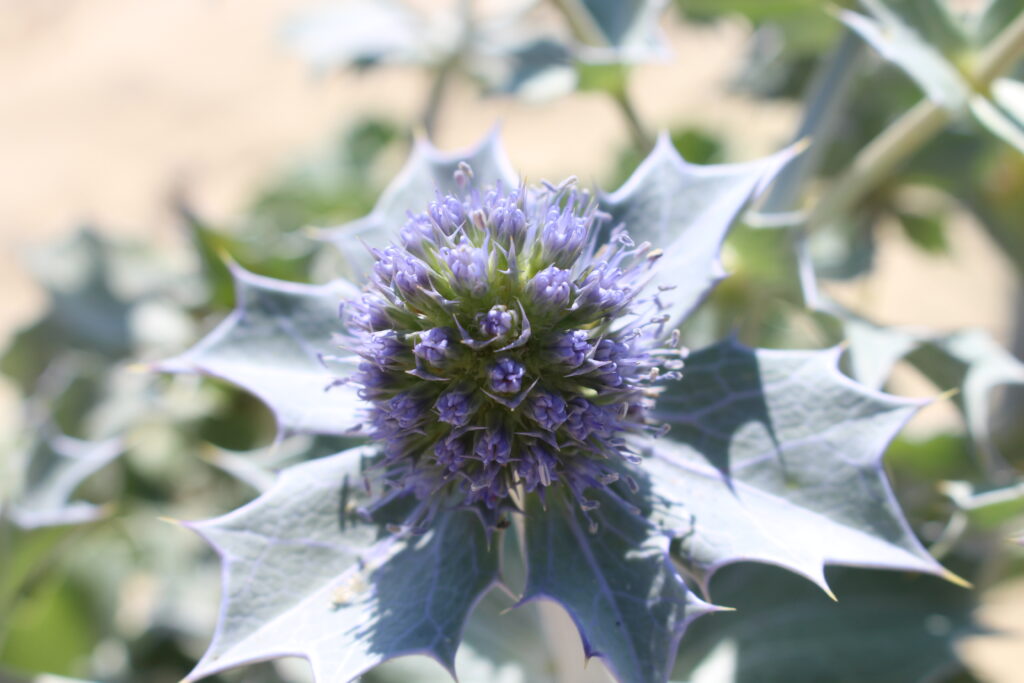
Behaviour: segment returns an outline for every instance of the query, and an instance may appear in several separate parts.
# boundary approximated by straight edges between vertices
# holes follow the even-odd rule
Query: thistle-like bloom
[[[668,347],[656,298],[643,293],[645,278],[659,255],[649,244],[634,245],[623,225],[612,225],[588,192],[578,190],[572,178],[557,186],[477,188],[472,184],[472,170],[463,163],[456,172],[457,194],[439,195],[419,214],[411,214],[396,244],[374,251],[373,278],[361,297],[344,306],[350,346],[364,359],[353,379],[370,406],[369,435],[386,445],[382,465],[390,487],[415,492],[432,510],[441,505],[478,505],[496,513],[510,506],[513,493],[563,485],[585,511],[593,507],[585,492],[627,476],[634,455],[622,435],[658,429],[647,416],[660,381],[680,377],[681,355]],[[598,244],[599,232],[612,236],[606,244]]]
[[[600,196],[600,206],[629,225],[615,223],[570,182],[557,186],[473,186],[470,168],[459,166],[452,193],[422,191],[457,160],[422,151],[370,216],[340,230],[336,244],[368,281],[364,290],[345,280],[321,286],[276,282],[237,270],[239,309],[205,339],[164,369],[203,372],[239,383],[272,406],[283,429],[329,435],[350,434],[359,422],[372,443],[288,468],[271,490],[239,510],[196,527],[224,556],[226,607],[214,642],[190,680],[255,660],[296,653],[309,658],[318,681],[346,681],[388,658],[414,652],[429,654],[453,671],[456,645],[468,614],[516,557],[495,540],[505,521],[520,521],[527,574],[522,600],[557,599],[579,625],[587,655],[600,655],[622,683],[666,682],[681,633],[691,620],[713,609],[679,577],[677,559],[706,594],[713,573],[729,563],[759,561],[787,568],[825,586],[825,564],[871,566],[948,575],[917,541],[898,509],[882,468],[881,451],[918,404],[862,388],[837,371],[838,351],[758,351],[728,340],[687,357],[684,378],[675,329],[723,274],[717,255],[729,225],[792,152],[748,164],[702,167],[686,164],[664,137],[621,189]],[[511,177],[490,143],[469,155],[490,178]],[[343,298],[345,341],[355,358],[337,355],[337,299]],[[374,244],[372,265],[356,247],[357,235]],[[665,254],[629,238],[654,240]],[[393,205],[412,196],[419,206]]]

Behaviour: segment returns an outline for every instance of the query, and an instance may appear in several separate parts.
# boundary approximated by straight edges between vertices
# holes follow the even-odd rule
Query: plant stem
[[[863,41],[850,30],[845,30],[839,44],[826,60],[818,67],[810,84],[806,98],[807,104],[802,120],[792,139],[793,144],[802,140],[821,141],[828,140],[838,124],[851,92],[855,74],[863,49]],[[807,179],[818,171],[825,149],[825,144],[812,144],[807,150],[785,165],[772,184],[768,194],[761,203],[758,211],[765,214],[782,214],[801,210],[801,198]]]
[[[426,99],[421,118],[421,122],[425,133],[428,139],[433,139],[436,131],[439,112],[450,80],[467,51],[472,42],[475,30],[474,25],[473,0],[461,0],[459,7],[459,12],[462,25],[462,34],[459,42],[453,53],[437,66],[437,70]]]
[[[1007,72],[1024,53],[1024,10],[996,38],[986,50],[982,52],[978,59],[972,76],[976,82],[986,86],[999,76]]]
[[[613,94],[612,96],[624,118],[627,124],[635,147],[642,154],[649,152],[653,146],[653,138],[646,129],[639,117],[624,86],[620,91]]]
[[[831,184],[829,189],[818,202],[808,219],[808,228],[813,230],[837,215],[845,213],[888,177],[893,169],[916,152],[939,133],[951,119],[952,114],[929,100],[922,100],[891,124],[861,150],[844,173]],[[1024,11],[979,55],[975,67],[968,76],[968,80],[977,92],[985,92],[993,80],[1009,69],[1024,52]]]
[[[434,139],[440,107],[456,60],[448,60],[439,67],[428,93],[421,120],[427,139]]]
[[[929,100],[922,100],[891,124],[859,152],[848,168],[830,185],[830,189],[818,202],[808,218],[809,229],[817,228],[834,216],[844,214],[885,179],[895,167],[922,147],[943,129],[950,119],[950,113]]]

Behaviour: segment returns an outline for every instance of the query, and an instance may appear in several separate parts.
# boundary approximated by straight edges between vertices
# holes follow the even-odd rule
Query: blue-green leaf
[[[89,503],[70,500],[83,481],[122,454],[123,447],[119,438],[100,441],[84,441],[61,434],[53,434],[49,428],[42,427],[35,441],[20,460],[24,468],[22,482],[9,504],[8,514],[15,524],[25,529],[83,523],[95,520],[103,515],[103,508]]]
[[[480,36],[479,43],[487,42],[487,52],[481,44],[482,57],[473,61],[472,66],[474,71],[488,86],[492,92],[516,94],[530,101],[544,101],[571,92],[577,84],[578,78],[569,49],[558,41],[543,37],[524,40],[509,41],[507,36],[508,26],[502,23],[499,30]]]
[[[495,683],[558,683],[556,664],[551,656],[553,644],[546,639],[541,624],[538,605],[523,605],[513,608],[514,602],[506,592],[496,588],[489,592],[474,609],[466,625],[464,636],[455,660],[455,668],[461,681]],[[451,676],[433,661],[420,657],[409,657],[388,662],[364,676],[363,683],[451,683]]]
[[[690,356],[682,381],[675,384],[659,400],[657,416],[673,426],[668,437],[648,444],[649,458],[644,461],[664,530],[680,538],[680,557],[705,588],[712,574],[724,565],[742,561],[757,561],[785,567],[825,587],[824,564],[838,564],[909,570],[944,575],[944,570],[917,541],[897,504],[882,468],[882,455],[888,443],[921,404],[881,394],[858,385],[836,369],[839,351],[785,351],[751,350],[729,340]]]
[[[398,232],[406,221],[408,212],[418,213],[424,211],[439,190],[442,194],[455,191],[453,175],[459,163],[464,161],[472,165],[477,185],[486,186],[501,181],[508,187],[513,187],[519,182],[503,150],[498,133],[496,129],[474,148],[450,153],[442,152],[424,139],[419,139],[403,169],[384,191],[370,214],[362,218],[321,232],[321,238],[333,243],[341,252],[345,262],[347,276],[354,282],[364,282],[374,261],[369,248],[380,248],[397,238]]]
[[[222,379],[238,385],[257,396],[274,411],[280,428],[291,431],[341,435],[358,424],[360,402],[353,387],[342,385],[331,386],[333,381],[346,373],[341,370],[333,374],[328,365],[344,367],[345,363],[331,363],[327,360],[341,353],[331,336],[342,330],[337,312],[340,302],[355,295],[358,291],[350,283],[340,280],[324,285],[310,285],[274,280],[249,273],[236,266],[233,270],[236,284],[236,309],[198,344],[179,356],[156,364],[155,369],[167,372],[195,372]]]
[[[1024,384],[1024,364],[995,341],[987,332],[980,330],[965,330],[948,335],[922,339],[922,353],[914,357],[915,364],[942,388],[961,387],[961,393],[956,399],[963,412],[971,437],[984,456],[990,460],[996,456],[996,448],[992,440],[990,424],[990,400],[992,392],[996,387],[1013,384],[1018,385]]]
[[[577,51],[580,60],[589,63],[637,62],[667,56],[668,48],[657,25],[666,5],[666,0],[556,0],[556,4],[566,16],[579,44]]]
[[[284,28],[283,37],[316,71],[347,67],[351,65],[368,66],[383,62],[400,63],[421,61],[427,56],[424,35],[429,27],[421,16],[403,3],[392,0],[352,0],[342,3],[323,3],[305,11],[288,22]]]
[[[91,229],[83,229],[65,243],[43,250],[28,261],[28,266],[34,277],[46,290],[50,300],[48,310],[34,324],[16,334],[0,360],[0,369],[17,381],[23,390],[32,392],[37,379],[53,360],[71,350],[107,360],[119,360],[131,354],[135,346],[130,321],[134,303],[112,285],[117,269],[129,260]]]
[[[912,331],[897,327],[881,327],[857,316],[832,308],[836,315],[840,315],[847,341],[851,376],[869,388],[881,390],[888,380],[893,368],[897,362],[920,345],[920,337]]]
[[[634,242],[646,241],[665,252],[654,268],[650,289],[663,288],[658,296],[670,317],[668,327],[675,326],[693,310],[725,274],[719,259],[719,252],[727,232],[749,200],[762,192],[776,174],[794,155],[797,149],[790,148],[766,159],[740,164],[708,165],[690,164],[682,158],[667,135],[662,135],[651,153],[619,189],[601,197],[602,207],[612,215],[611,228],[623,222]]]
[[[871,13],[873,18],[849,11],[841,11],[840,16],[844,23],[859,34],[878,51],[880,55],[904,71],[924,92],[929,99],[952,112],[964,111],[971,94],[971,89],[963,77],[941,52],[928,42],[896,13],[879,0],[861,0]]]
[[[961,511],[965,513],[972,524],[984,529],[992,529],[1003,525],[1012,520],[1024,521],[1024,482],[1019,482],[1005,487],[978,491],[971,483],[962,481],[944,482],[943,491]]]
[[[796,577],[768,567],[742,566],[725,571],[712,585],[717,598],[737,611],[699,621],[688,634],[676,675],[691,683],[790,683],[794,681],[916,681],[949,680],[948,675],[961,668],[955,647],[959,639],[977,632],[971,616],[975,598],[972,592],[925,576],[835,569],[828,574],[839,599],[836,603]]]
[[[546,508],[535,495],[528,501],[526,522],[528,575],[523,601],[549,597],[564,606],[579,628],[587,656],[600,656],[621,683],[643,683],[667,680],[683,630],[691,620],[714,609],[692,594],[677,574],[668,555],[669,538],[607,494],[591,493],[602,505],[592,516],[600,526],[594,533],[579,508],[566,500],[562,491],[548,496]]]
[[[976,119],[992,133],[1024,153],[1024,82],[1007,78],[1002,78],[993,82],[990,88],[990,97],[978,95],[971,98],[970,107]]]
[[[990,461],[997,456],[990,429],[990,401],[993,390],[1000,386],[1024,384],[1024,364],[995,341],[987,332],[980,330],[967,330],[946,334],[895,326],[889,327],[880,326],[853,314],[827,301],[825,308],[841,320],[849,340],[851,371],[854,378],[874,388],[881,388],[897,362],[906,357],[941,389],[959,388],[960,392],[955,399],[963,414],[972,438],[984,457]]]
[[[370,499],[363,485],[363,465],[375,451],[362,447],[286,469],[274,487],[252,503],[222,517],[192,526],[218,550],[224,564],[224,602],[212,645],[189,677],[190,681],[243,664],[286,656],[302,656],[310,661],[317,681],[346,682],[387,659],[406,654],[427,654],[451,671],[463,625],[474,604],[497,579],[497,556],[478,517],[467,511],[441,511],[425,534],[386,533],[379,524],[366,523],[356,510]]]

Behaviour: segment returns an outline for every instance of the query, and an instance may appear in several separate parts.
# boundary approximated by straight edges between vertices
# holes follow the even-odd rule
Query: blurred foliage
[[[176,202],[192,251],[172,256],[151,245],[112,242],[91,229],[31,260],[32,272],[50,296],[46,311],[11,340],[0,365],[27,405],[22,427],[4,446],[0,506],[0,676],[29,680],[41,672],[112,682],[181,680],[202,653],[216,617],[220,575],[215,557],[191,532],[157,518],[197,519],[225,512],[253,497],[282,465],[342,449],[342,440],[274,439],[274,421],[264,405],[224,383],[146,374],[145,363],[179,351],[231,311],[235,291],[227,261],[255,273],[293,281],[324,281],[334,265],[329,251],[304,230],[346,222],[368,213],[416,123],[374,118],[361,121],[262,189],[233,225],[213,225],[181,198]],[[1021,338],[1008,353],[993,346],[972,354],[950,344],[956,335],[883,326],[824,300],[818,281],[869,275],[883,230],[893,222],[923,254],[943,259],[965,214],[980,224],[1019,272],[1024,274],[1024,155],[983,116],[954,116],[876,175],[846,207],[809,226],[811,209],[845,187],[869,147],[925,97],[931,66],[913,67],[859,42],[841,66],[848,91],[814,85],[847,31],[835,14],[844,9],[880,16],[852,0],[827,4],[816,0],[676,0],[672,22],[745,21],[753,29],[748,53],[732,85],[753,98],[842,98],[842,107],[822,108],[830,133],[812,139],[811,160],[773,211],[795,211],[798,217],[777,229],[765,229],[754,214],[728,238],[722,261],[731,274],[684,327],[684,341],[692,348],[733,333],[749,345],[785,348],[832,345],[850,339],[847,371],[883,387],[900,357],[926,374],[938,391],[953,390],[966,422],[895,440],[885,460],[917,535],[977,588],[972,592],[927,578],[849,570],[829,572],[838,606],[807,582],[763,566],[731,566],[712,585],[714,600],[741,610],[699,620],[683,642],[678,673],[694,681],[838,680],[837,665],[855,680],[972,680],[952,649],[958,637],[977,630],[971,612],[989,588],[1024,575],[1024,550],[1005,541],[1024,532],[1024,430],[1019,423],[1020,402],[995,389],[1018,379]],[[555,37],[536,30],[527,6],[516,7],[507,40],[487,46],[502,22],[487,23],[470,46],[450,34],[441,50],[425,51],[422,31],[413,50],[385,31],[369,32],[358,49],[335,42],[347,19],[310,19],[286,32],[330,67],[412,60],[442,80],[458,58],[489,91],[549,96],[575,89],[605,92],[628,111],[632,59],[587,50],[580,17],[566,1],[555,8],[567,23]],[[940,0],[892,0],[884,10],[962,75],[1024,11],[1019,0],[957,4],[981,9],[959,14]],[[68,482],[64,503],[106,514],[23,529],[13,511],[31,492],[28,480],[60,475],[59,458],[32,455],[69,436],[93,445],[116,436],[123,447],[117,460],[101,459]],[[533,653],[539,617],[495,627],[507,604],[489,598],[473,621],[466,659],[495,680],[541,680],[554,666],[540,656],[524,674],[504,646],[507,633]],[[599,3],[581,3],[594,19],[625,23],[604,33],[614,48],[637,45],[657,51],[658,3],[626,3],[638,13],[603,14]],[[692,163],[720,162],[742,154],[724,140],[681,120],[668,133],[678,150]],[[303,664],[263,664],[213,678],[217,681],[307,681]],[[608,186],[617,188],[647,153],[641,124],[634,147],[607,152],[618,160]],[[373,680],[432,680],[422,667],[402,661],[366,677]],[[1016,114],[1011,99],[993,100],[1010,123]],[[398,9],[377,26],[410,20]],[[1009,59],[1007,79],[1022,71],[1016,59]]]

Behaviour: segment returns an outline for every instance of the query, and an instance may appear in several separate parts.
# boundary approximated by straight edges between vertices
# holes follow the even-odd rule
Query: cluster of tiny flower
[[[621,225],[610,232],[608,243],[597,248],[597,235],[609,217],[598,210],[592,197],[569,179],[558,186],[476,189],[469,166],[461,164],[455,174],[456,195],[437,195],[424,214],[410,215],[397,243],[373,252],[375,259],[371,281],[360,298],[342,305],[348,345],[361,358],[353,381],[371,407],[364,428],[383,445],[385,480],[398,491],[411,491],[424,501],[454,501],[494,512],[513,505],[513,495],[563,484],[586,513],[598,504],[585,493],[622,479],[635,488],[626,462],[637,460],[623,437],[629,432],[657,430],[646,418],[659,379],[678,378],[683,364],[676,333],[667,344],[657,295],[639,299],[644,280],[660,252],[632,242]]]

